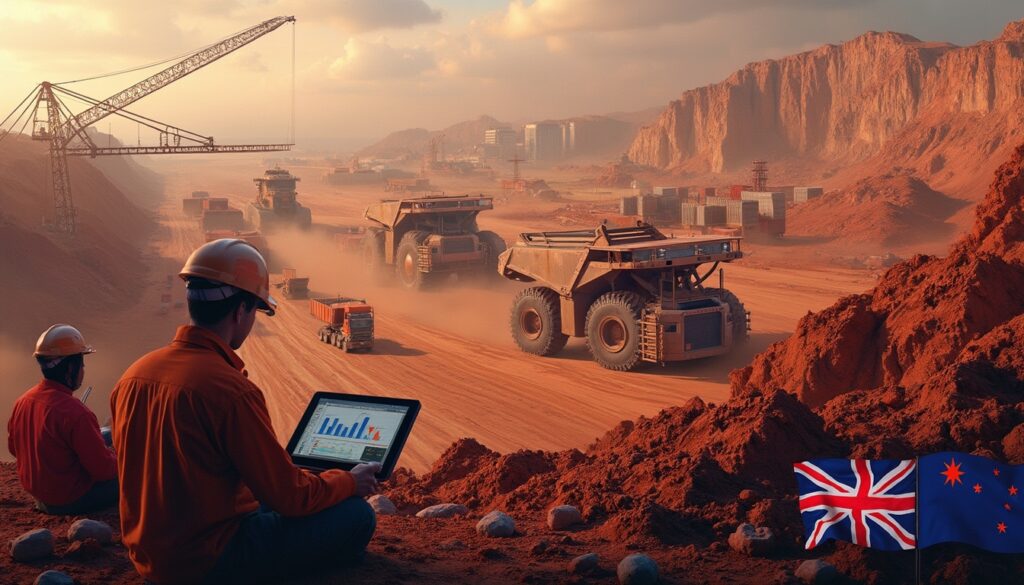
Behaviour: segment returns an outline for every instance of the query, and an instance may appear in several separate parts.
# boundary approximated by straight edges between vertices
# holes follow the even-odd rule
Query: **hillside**
[[[895,165],[909,168],[942,191],[972,189],[972,199],[983,194],[976,190],[1020,141],[1024,122],[1021,108],[1024,84],[1024,21],[1010,23],[999,38],[966,47],[919,40],[906,34],[870,32],[838,45],[829,45],[785,58],[750,63],[720,83],[686,91],[663,111],[655,123],[640,129],[629,149],[629,157],[636,163],[679,172],[728,172],[742,168],[758,157],[781,163],[796,159],[818,163],[810,178],[821,178],[859,162],[844,175],[848,182],[870,174],[882,174]]]
[[[474,146],[482,142],[485,130],[509,125],[485,114],[475,119],[460,122],[440,130],[431,131],[421,128],[406,129],[394,132],[377,142],[358,151],[356,155],[360,157],[393,159],[394,158],[417,159],[424,154],[431,139],[443,135],[444,150],[447,154],[466,153],[471,152]]]
[[[4,335],[33,337],[54,321],[89,312],[100,315],[117,305],[131,299],[141,286],[138,277],[146,271],[141,261],[141,242],[154,228],[153,220],[135,204],[153,199],[152,175],[127,161],[106,163],[109,169],[118,171],[118,185],[85,159],[73,157],[69,160],[74,201],[78,211],[78,232],[73,239],[52,232],[42,226],[43,218],[52,218],[53,208],[47,152],[45,145],[12,135],[0,145],[0,248],[0,277],[4,282],[4,302],[0,304],[0,318]],[[20,310],[31,306],[48,306],[49,310]]]

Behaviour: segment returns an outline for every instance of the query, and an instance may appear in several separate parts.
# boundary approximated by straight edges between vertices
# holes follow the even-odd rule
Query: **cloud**
[[[351,34],[363,33],[383,29],[409,28],[424,24],[439,23],[442,19],[442,12],[431,7],[423,0],[299,0],[281,5],[301,19],[323,20]]]
[[[717,14],[769,7],[778,8],[796,7],[807,8],[844,8],[871,0],[718,0],[713,2],[706,0],[537,0],[529,4],[522,0],[513,0],[495,28],[499,32],[511,38],[559,35],[563,33],[589,31],[610,31],[661,27],[667,25],[692,23]]]
[[[341,81],[368,81],[406,79],[416,77],[435,68],[436,58],[431,50],[419,47],[393,47],[384,40],[374,41],[367,41],[351,37],[344,46],[343,54],[330,63],[328,70],[330,78]]]

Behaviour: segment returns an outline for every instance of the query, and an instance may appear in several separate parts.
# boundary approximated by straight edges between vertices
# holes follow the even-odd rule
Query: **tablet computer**
[[[387,479],[393,471],[420,409],[420,404],[417,400],[323,392],[316,392],[288,443],[287,450],[296,465],[310,470],[343,469],[348,470],[361,463],[380,463],[382,467],[377,479]]]

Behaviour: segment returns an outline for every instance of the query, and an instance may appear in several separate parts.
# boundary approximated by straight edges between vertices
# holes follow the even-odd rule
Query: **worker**
[[[272,317],[277,305],[269,293],[269,273],[264,259],[254,246],[237,239],[219,239],[199,247],[188,259],[179,275],[185,280],[190,325],[179,327],[171,343],[140,358],[122,376],[111,395],[112,431],[121,486],[120,513],[122,540],[139,574],[152,583],[252,583],[283,578],[332,564],[359,562],[377,525],[373,510],[363,498],[376,492],[378,464],[358,465],[350,471],[332,470],[316,473],[297,468],[277,440],[262,391],[248,377],[242,360],[237,353],[252,329],[258,311]]]
[[[41,368],[43,380],[20,397],[15,403],[8,427],[8,445],[10,453],[16,458],[18,475],[22,486],[36,501],[37,510],[56,515],[77,515],[111,507],[116,504],[118,493],[115,455],[104,442],[96,416],[84,403],[73,396],[73,392],[82,386],[85,372],[84,355],[94,353],[77,328],[65,324],[55,324],[39,336],[33,355]]]

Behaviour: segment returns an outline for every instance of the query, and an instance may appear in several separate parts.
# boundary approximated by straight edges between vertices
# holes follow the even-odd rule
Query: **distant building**
[[[524,125],[524,146],[528,160],[539,161],[552,161],[560,159],[564,153],[562,124],[549,122],[541,122]]]
[[[503,128],[492,128],[485,131],[483,144],[485,156],[493,158],[510,158],[516,154],[516,146],[517,138],[515,129],[501,127]]]

